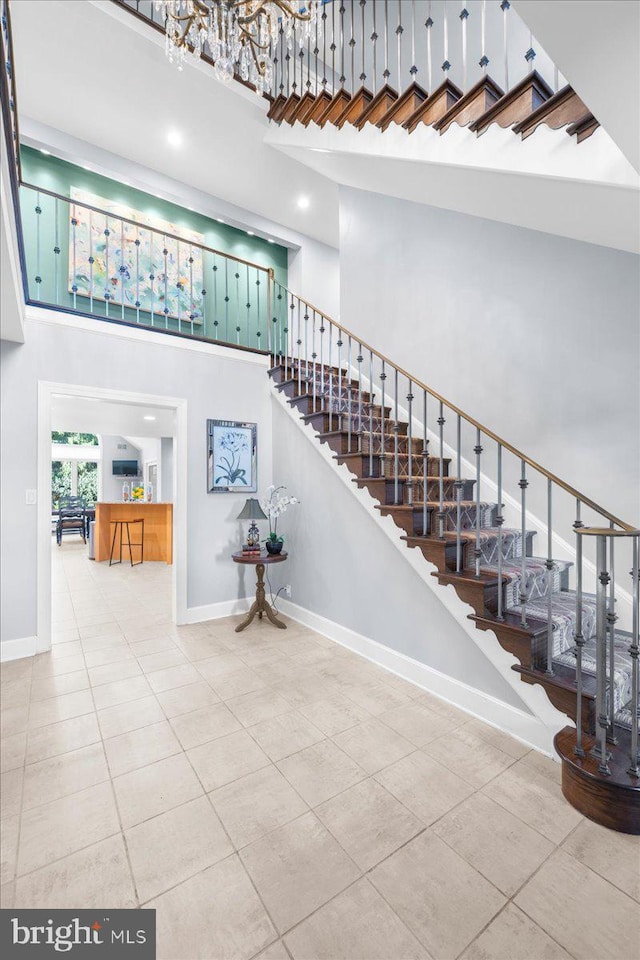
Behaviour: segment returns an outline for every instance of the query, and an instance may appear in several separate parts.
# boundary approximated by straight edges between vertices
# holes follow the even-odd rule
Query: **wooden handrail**
[[[146,230],[166,238],[178,241],[233,261],[262,271],[269,274],[272,268],[258,264],[195,241],[192,241],[178,235],[163,231],[146,223],[142,223],[112,212],[106,211],[100,208],[71,198],[51,190],[34,185],[25,181],[21,181],[20,186],[54,198],[79,207],[134,226],[141,229]]]
[[[431,396],[495,442],[568,493],[582,504],[592,509],[628,533],[635,532],[635,527],[621,520],[601,506],[552,473],[474,418],[469,415],[418,379],[412,376],[405,370],[345,327],[328,316],[318,308],[278,283],[281,290],[298,300],[344,334],[361,347],[374,354],[417,387],[424,390]]]

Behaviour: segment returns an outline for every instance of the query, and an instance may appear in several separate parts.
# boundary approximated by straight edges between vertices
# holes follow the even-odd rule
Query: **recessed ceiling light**
[[[155,421],[156,419],[156,417],[151,415],[145,415],[143,419],[147,421]]]
[[[170,145],[174,147],[178,147],[182,145],[183,139],[182,134],[178,131],[174,129],[168,131],[167,136],[167,140]]]
[[[254,236],[254,232],[250,230],[247,230],[246,232],[248,236]]]
[[[297,203],[299,209],[305,209],[309,208],[310,204],[310,199],[306,196],[299,196]]]
[[[271,244],[273,244],[275,243],[274,239],[270,238],[267,238],[267,242]]]
[[[50,155],[50,151],[44,148],[40,148],[40,152],[45,155]]]
[[[330,150],[323,148],[311,148],[312,152],[316,152],[324,154],[327,154],[331,152]]]
[[[216,218],[219,223],[223,224],[225,223],[224,219],[220,218]]]

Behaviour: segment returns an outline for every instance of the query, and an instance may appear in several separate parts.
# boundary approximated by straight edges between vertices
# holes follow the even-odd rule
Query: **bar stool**
[[[130,562],[132,567],[143,563],[144,543],[144,520],[143,518],[128,520],[112,520],[110,522],[114,529],[110,554],[109,566],[117,564],[122,562],[123,531],[123,527],[126,527],[126,541],[125,546],[128,546],[130,558]],[[140,524],[141,538],[141,542],[132,543],[130,537],[130,524]],[[132,547],[141,547],[141,560],[134,562],[132,556]],[[119,559],[114,560],[116,541],[118,537],[119,532]]]

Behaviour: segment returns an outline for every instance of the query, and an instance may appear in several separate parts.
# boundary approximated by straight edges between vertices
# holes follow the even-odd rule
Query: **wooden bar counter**
[[[127,502],[100,502],[95,505],[96,510],[94,538],[95,561],[109,561],[114,528],[110,522],[116,520],[144,520],[144,561],[162,561],[172,564],[173,528],[173,503]],[[130,527],[131,542],[135,543],[141,541],[140,526],[136,524]],[[126,544],[126,529],[123,533],[123,561],[129,559]],[[139,558],[139,549],[133,548],[134,559]],[[117,542],[116,551],[120,550]]]

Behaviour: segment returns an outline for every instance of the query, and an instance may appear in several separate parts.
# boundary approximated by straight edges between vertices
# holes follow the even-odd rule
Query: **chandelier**
[[[165,23],[167,57],[181,69],[188,56],[198,59],[206,46],[213,61],[216,77],[227,84],[236,74],[243,80],[254,85],[257,93],[261,95],[271,89],[273,81],[273,57],[278,41],[285,43],[288,53],[292,50],[295,38],[301,48],[309,38],[312,25],[316,22],[318,6],[323,0],[218,0],[155,0],[156,10],[162,11]]]

